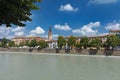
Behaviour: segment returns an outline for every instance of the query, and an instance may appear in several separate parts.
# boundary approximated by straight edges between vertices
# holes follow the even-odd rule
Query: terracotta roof
[[[49,41],[45,41],[48,42],[57,42],[57,40],[47,40]]]
[[[82,36],[78,37],[80,36],[76,36],[75,35],[76,39],[82,38]],[[72,36],[65,36],[67,37],[63,37],[66,39],[70,38]]]
[[[92,36],[88,38],[98,38],[107,37],[109,35],[101,35],[99,36]]]
[[[25,39],[25,37],[23,36],[19,37],[15,37],[11,39]]]
[[[97,36],[88,36],[88,38],[98,38],[107,37],[109,35],[101,35]],[[82,38],[85,36],[79,36],[81,37],[76,36],[77,39]],[[65,39],[69,38],[69,36],[67,37],[65,37]],[[87,37],[86,35],[85,37]]]
[[[33,36],[27,37],[21,36],[19,37],[15,37],[12,39],[22,39],[25,38],[23,39],[28,38],[40,38],[42,37]]]
[[[28,37],[25,38],[40,38],[42,37],[34,36],[30,36]]]
[[[23,40],[27,39],[32,40],[30,39],[42,40],[46,40],[48,38],[44,38],[37,36],[24,37],[20,36],[22,37],[15,37],[11,39],[25,39]]]
[[[120,32],[120,30],[111,30],[108,32]]]

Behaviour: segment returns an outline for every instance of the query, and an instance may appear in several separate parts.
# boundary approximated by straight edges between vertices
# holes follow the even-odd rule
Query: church
[[[48,48],[51,49],[58,47],[57,46],[57,40],[53,40],[52,35],[52,28],[50,26],[48,33],[48,40],[45,41],[48,43]]]
[[[21,43],[25,43],[26,41],[30,41],[29,42],[34,39],[38,42],[38,41],[43,40],[45,40],[48,44],[48,49],[52,49],[57,47],[57,40],[53,40],[52,35],[52,29],[53,28],[49,27],[48,34],[48,38],[36,36],[31,36],[27,37],[23,36],[19,36],[12,38],[12,41],[14,41],[15,45],[20,45]]]

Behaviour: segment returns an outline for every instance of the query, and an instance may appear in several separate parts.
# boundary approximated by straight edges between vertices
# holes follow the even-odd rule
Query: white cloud
[[[22,32],[15,32],[15,36],[24,36],[25,35],[24,32],[20,31]]]
[[[19,26],[15,28],[10,29],[12,30],[10,31],[14,33],[14,36],[25,36],[24,30],[25,32],[25,27],[19,27]]]
[[[39,26],[34,29],[36,30],[31,30],[30,33],[30,35],[35,35],[44,34],[45,33],[44,29],[43,29]]]
[[[6,28],[8,27],[2,25],[1,27],[0,25],[0,38],[6,37],[9,36],[10,32],[10,28]]]
[[[11,31],[14,32],[19,32],[24,30],[26,28],[24,27],[15,27],[17,28],[12,28]]]
[[[92,36],[97,34],[98,32],[98,30],[94,30],[93,28],[98,27],[100,26],[100,22],[96,22],[94,23],[92,22],[88,24],[83,26],[82,28],[73,30],[71,31],[74,33],[80,34],[84,36]]]
[[[0,26],[0,38],[1,38],[5,37],[10,39],[16,36],[25,36],[25,32],[24,34],[25,28],[23,27],[11,27],[7,28],[6,26]]]
[[[119,23],[113,22],[115,23],[111,23],[107,24],[108,25],[104,28],[107,30],[116,30],[120,29],[120,23]]]
[[[58,24],[54,25],[54,28],[59,30],[63,30],[68,31],[66,30],[71,30],[71,28],[66,22],[65,25],[62,25]]]
[[[65,5],[61,5],[60,7],[60,11],[78,11],[78,8],[74,8],[71,4],[67,4]]]
[[[56,38],[60,35],[56,34],[54,34],[52,35],[53,39],[58,39]]]
[[[99,33],[100,36],[108,35],[110,33]]]
[[[89,3],[90,4],[106,4],[115,3],[119,0],[90,0]]]
[[[40,34],[44,34],[45,32],[42,28],[38,26],[38,27],[35,28],[35,30],[28,31],[27,32],[25,27],[11,27],[7,28],[6,26],[0,26],[0,38],[1,38],[5,37],[10,39],[11,38],[15,37],[16,36],[38,36]]]

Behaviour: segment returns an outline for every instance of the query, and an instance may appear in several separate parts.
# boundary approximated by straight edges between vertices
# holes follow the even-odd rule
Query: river
[[[54,55],[47,53],[47,55],[45,54],[14,54],[4,53],[0,53],[0,80],[120,80],[120,58],[118,57],[96,57],[98,56],[93,57],[89,56],[85,56],[65,55]]]

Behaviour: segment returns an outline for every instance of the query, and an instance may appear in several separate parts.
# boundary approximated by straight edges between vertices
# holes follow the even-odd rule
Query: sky
[[[0,26],[0,38],[6,37],[8,38],[12,38],[16,36],[36,36],[45,37],[47,38],[49,27],[52,27],[53,37],[54,39],[58,37],[59,35],[68,36],[72,35],[75,36],[95,36],[108,34],[110,29],[115,29],[113,30],[120,29],[120,0],[43,0],[39,3],[36,3],[37,6],[40,7],[40,10],[31,11],[32,15],[30,17],[32,18],[32,22],[25,22],[27,25],[25,27],[13,26],[10,28],[6,28],[5,25]]]

